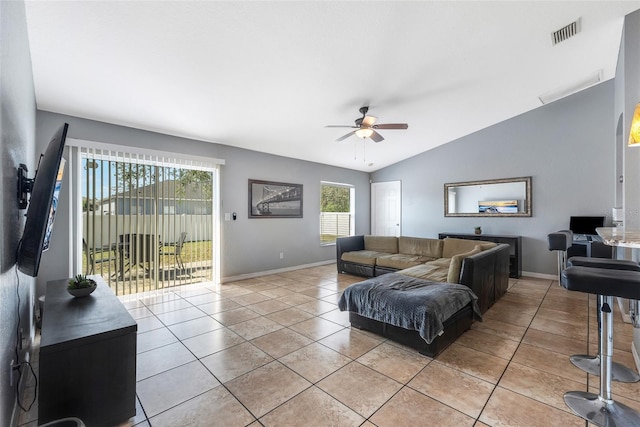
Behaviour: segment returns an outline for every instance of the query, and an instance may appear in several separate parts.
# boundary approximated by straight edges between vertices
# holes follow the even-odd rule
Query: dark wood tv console
[[[509,277],[514,278],[519,278],[522,273],[522,261],[521,257],[522,251],[522,236],[506,235],[474,234],[443,232],[439,234],[439,240],[447,237],[465,239],[489,241],[496,243],[510,244],[510,254]]]
[[[39,358],[38,424],[42,424],[50,421],[73,416],[79,418],[88,426],[114,426],[135,415],[136,359],[136,346],[137,324],[123,305],[100,276],[91,276],[98,284],[95,291],[87,297],[75,298],[65,291],[68,283],[66,279],[47,282]]]

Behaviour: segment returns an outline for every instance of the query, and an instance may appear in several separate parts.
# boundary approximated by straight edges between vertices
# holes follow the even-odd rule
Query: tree
[[[350,212],[350,188],[341,186],[321,185],[321,212]]]

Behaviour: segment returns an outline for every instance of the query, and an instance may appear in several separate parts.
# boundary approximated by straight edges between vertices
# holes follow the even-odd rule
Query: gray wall
[[[191,140],[42,111],[37,111],[37,131],[38,149],[42,151],[51,134],[65,121],[70,124],[68,137],[73,138],[173,152],[224,159],[226,164],[222,166],[220,175],[222,212],[238,213],[237,221],[221,221],[221,278],[225,278],[335,259],[335,246],[319,246],[319,208],[320,180],[352,184],[356,187],[356,233],[363,234],[369,231],[369,175],[365,173],[241,149],[223,145]],[[248,179],[256,179],[303,184],[303,219],[248,219]],[[68,188],[62,188],[61,199],[62,208],[57,213],[52,243],[56,250],[44,253],[41,270],[49,273],[38,278],[38,288],[42,287],[47,280],[68,277],[69,232],[68,227],[69,212],[67,206]],[[284,259],[279,258],[280,252],[284,252]]]
[[[9,386],[9,363],[14,357],[14,349],[18,319],[16,314],[18,281],[15,271],[15,254],[24,224],[23,211],[18,210],[16,195],[16,168],[20,162],[27,164],[32,178],[34,169],[35,99],[24,6],[22,2],[0,1],[0,97],[1,113],[0,117],[2,180],[0,187],[0,240],[0,380],[0,425],[7,426],[15,422],[12,418],[15,399],[14,389]],[[27,335],[32,331],[31,313],[30,309],[34,291],[34,279],[19,273],[19,285],[21,325]]]
[[[554,274],[556,270],[556,256],[548,251],[546,237],[549,232],[568,228],[570,215],[610,215],[614,202],[615,181],[614,158],[615,129],[613,116],[614,84],[613,80],[505,121],[388,167],[372,174],[372,182],[402,180],[402,235],[432,237],[443,231],[473,233],[474,226],[481,226],[485,234],[507,234],[523,236],[523,271],[541,274]],[[533,217],[520,218],[445,218],[443,212],[443,183],[515,177],[532,176]]]

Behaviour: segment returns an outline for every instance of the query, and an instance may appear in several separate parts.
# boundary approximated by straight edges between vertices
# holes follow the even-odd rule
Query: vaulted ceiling
[[[572,91],[592,84],[597,75],[602,82],[614,77],[624,15],[640,8],[640,1],[490,1],[373,1],[172,1],[25,1],[38,109],[364,171],[373,171],[541,106],[540,96]],[[350,129],[324,128],[330,124],[352,125],[364,104],[380,123],[407,122],[409,129],[379,131],[386,139],[379,143],[352,137],[340,142],[334,141]],[[577,20],[579,33],[554,46],[551,33]]]

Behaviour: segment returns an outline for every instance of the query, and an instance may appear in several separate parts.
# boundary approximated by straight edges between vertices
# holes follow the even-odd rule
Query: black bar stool
[[[640,264],[634,261],[584,257],[571,257],[567,263],[567,267],[577,266],[618,270],[640,271]],[[570,356],[570,361],[577,367],[590,374],[600,376],[600,354],[595,356],[582,354]],[[640,375],[636,372],[617,362],[612,362],[611,375],[613,381],[626,382],[631,383],[640,381]],[[598,346],[599,351],[601,346],[602,326],[602,314],[600,310],[603,304],[603,296],[598,294],[597,299]]]
[[[557,269],[558,273],[558,280],[561,281],[561,272],[566,268],[567,256],[567,250],[572,246],[573,238],[573,233],[568,230],[563,230],[548,234],[548,247],[550,251],[557,251],[558,263]]]
[[[571,410],[582,418],[599,426],[640,426],[640,413],[629,407],[612,399],[611,392],[611,380],[613,345],[613,296],[631,299],[640,299],[640,272],[635,271],[573,266],[563,270],[561,284],[568,290],[583,292],[602,296],[602,303],[599,309],[602,314],[602,326],[600,332],[600,390],[598,395],[582,391],[569,391],[564,394],[564,401]]]

